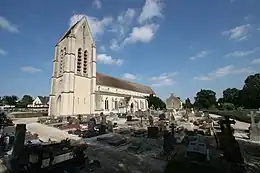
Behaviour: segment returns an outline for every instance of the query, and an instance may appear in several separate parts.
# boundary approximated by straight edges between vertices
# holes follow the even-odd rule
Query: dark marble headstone
[[[220,136],[221,134],[220,140],[220,144],[221,148],[224,152],[224,156],[229,163],[244,163],[244,160],[242,156],[238,142],[236,141],[231,128],[231,124],[235,124],[235,121],[233,120],[229,120],[229,117],[227,116],[226,115],[225,119],[220,121],[219,123],[221,127],[221,131]]]
[[[15,137],[13,145],[13,150],[12,155],[15,157],[20,157],[24,148],[25,137],[26,131],[26,124],[17,124],[16,127]]]
[[[148,138],[157,138],[158,136],[159,131],[158,127],[148,127]]]
[[[127,121],[132,121],[132,115],[131,117],[130,115],[126,117],[127,119]]]
[[[167,132],[164,132],[164,136],[163,137],[164,141],[163,146],[164,153],[169,153],[173,148],[173,138],[171,134],[171,132],[170,134],[167,130]]]

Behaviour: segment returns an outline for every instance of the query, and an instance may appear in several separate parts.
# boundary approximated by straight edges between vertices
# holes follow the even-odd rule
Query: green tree
[[[235,110],[236,108],[236,106],[232,103],[223,103],[222,106],[223,111],[224,110],[229,110],[227,111],[231,110]]]
[[[219,104],[223,104],[224,102],[224,98],[219,98],[217,102]]]
[[[0,95],[0,106],[4,105],[3,104],[2,97]]]
[[[33,103],[33,99],[32,96],[28,95],[24,95],[21,100],[17,103],[17,107],[24,108],[28,107],[26,106]]]
[[[184,108],[191,109],[193,106],[189,98],[188,97],[185,101],[185,102],[183,106]]]
[[[257,74],[251,75],[247,77],[244,83],[244,84],[243,88],[241,92],[241,96],[242,106],[245,108],[249,109],[253,109],[260,108],[260,75],[258,72]]]
[[[166,108],[166,104],[158,97],[151,95],[147,96],[146,98],[148,102],[148,107],[151,108],[152,106],[152,104],[155,109],[159,108],[160,109],[164,109]]]
[[[236,106],[237,106],[241,105],[240,98],[240,90],[236,88],[228,88],[224,90],[223,93],[223,101],[226,103],[231,103]]]
[[[216,94],[215,92],[211,90],[201,89],[196,95],[194,105],[195,107],[200,109],[202,108],[209,109],[211,107],[216,105]]]
[[[14,95],[10,96],[3,96],[2,100],[3,104],[10,105],[16,105],[18,100],[18,97]]]

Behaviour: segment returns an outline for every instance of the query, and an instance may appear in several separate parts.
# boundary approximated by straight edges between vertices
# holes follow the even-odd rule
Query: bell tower
[[[83,17],[82,19],[72,26],[69,29],[64,35],[58,43],[55,48],[55,57],[53,63],[53,70],[51,91],[50,98],[49,115],[56,116],[62,116],[85,115],[92,114],[95,110],[95,99],[96,77],[96,48],[86,17]]]

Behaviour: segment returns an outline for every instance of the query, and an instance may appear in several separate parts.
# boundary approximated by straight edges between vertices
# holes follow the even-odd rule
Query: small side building
[[[26,107],[33,108],[48,108],[49,106],[49,97],[45,96],[37,96],[34,100],[32,104],[31,104]]]
[[[174,110],[172,109],[176,110],[179,110],[183,108],[183,104],[179,97],[176,97],[173,93],[169,96],[170,97],[166,99],[166,109],[169,110]]]
[[[49,97],[47,96],[37,96],[34,100],[32,104],[26,106],[33,111],[40,112],[44,112],[48,111],[49,105]]]

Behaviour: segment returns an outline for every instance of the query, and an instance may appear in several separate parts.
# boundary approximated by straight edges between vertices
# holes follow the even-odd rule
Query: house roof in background
[[[38,96],[38,97],[42,103],[43,104],[47,104],[49,101],[49,97],[45,96]]]

